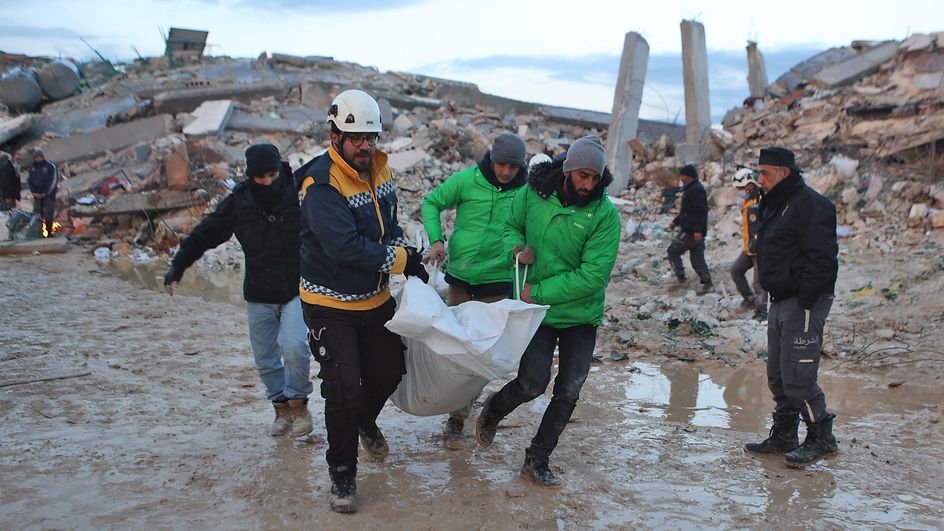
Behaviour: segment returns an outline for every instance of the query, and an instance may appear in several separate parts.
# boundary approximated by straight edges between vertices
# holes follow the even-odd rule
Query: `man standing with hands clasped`
[[[792,152],[782,147],[761,149],[759,162],[760,172],[759,182],[766,193],[761,203],[761,222],[758,239],[758,267],[761,285],[769,293],[767,381],[776,405],[769,437],[762,442],[746,444],[748,452],[783,454],[788,467],[802,467],[838,452],[832,429],[834,414],[827,410],[825,396],[817,381],[825,321],[831,308],[838,269],[838,251],[835,207],[830,201],[805,184]],[[798,427],[800,416],[807,425],[806,439],[799,445]]]
[[[605,153],[601,141],[595,135],[578,139],[569,149],[565,160],[536,165],[528,184],[516,193],[505,233],[505,252],[513,252],[523,264],[531,264],[528,278],[520,296],[524,302],[549,305],[549,310],[522,357],[516,378],[486,400],[476,424],[477,440],[483,446],[492,445],[500,421],[519,406],[543,394],[550,380],[555,348],[559,349],[559,371],[554,383],[553,396],[544,414],[537,432],[526,451],[521,475],[543,487],[559,488],[562,482],[550,469],[549,458],[572,414],[589,371],[597,330],[603,319],[605,294],[619,246],[620,224],[618,213],[605,192],[613,177],[605,167]]]

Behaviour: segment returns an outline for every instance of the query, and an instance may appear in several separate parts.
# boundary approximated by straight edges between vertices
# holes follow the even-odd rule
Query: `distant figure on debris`
[[[521,475],[543,487],[559,488],[562,481],[550,470],[549,459],[576,406],[580,390],[589,373],[597,330],[603,319],[606,289],[618,251],[621,227],[618,212],[606,195],[605,189],[612,181],[612,176],[606,167],[604,147],[598,137],[588,136],[576,141],[567,152],[565,160],[539,166],[526,187],[519,189],[514,198],[505,234],[505,250],[511,256],[518,255],[520,262],[532,265],[520,296],[525,302],[550,305],[549,310],[522,357],[516,378],[487,399],[476,422],[476,434],[479,444],[486,447],[492,444],[500,421],[519,406],[542,395],[551,379],[555,349],[559,350],[559,371],[554,381],[553,396],[545,411],[537,432],[526,451]]]
[[[668,258],[677,279],[678,286],[685,286],[686,276],[681,257],[685,252],[689,252],[691,264],[701,282],[700,294],[709,292],[713,286],[709,269],[705,259],[705,236],[707,232],[707,223],[708,209],[706,192],[698,177],[698,172],[694,165],[686,165],[679,170],[680,180],[683,185],[680,212],[670,224],[670,229],[678,227],[678,232],[667,250]]]
[[[271,436],[291,435],[299,438],[310,433],[314,427],[306,404],[313,387],[310,378],[310,357],[298,288],[301,214],[289,164],[281,160],[278,148],[268,144],[256,144],[245,151],[247,180],[239,184],[182,242],[164,279],[165,291],[172,295],[185,270],[207,251],[229,240],[234,233],[245,254],[244,297],[248,304],[249,336],[257,370],[275,410],[275,419],[270,430]]]
[[[45,159],[43,152],[39,149],[33,149],[32,158],[33,163],[30,167],[27,182],[34,199],[34,206],[33,215],[41,217],[46,237],[52,237],[54,233],[53,225],[55,214],[55,205],[59,176],[56,166],[52,163]]]
[[[447,304],[452,307],[471,300],[488,303],[512,297],[512,259],[504,250],[501,244],[506,222],[511,212],[511,202],[517,190],[527,182],[527,173],[525,163],[526,149],[524,141],[516,135],[509,133],[497,135],[490,149],[476,165],[453,174],[426,196],[422,204],[423,223],[431,244],[428,262],[434,265],[444,262],[447,256],[440,219],[441,211],[456,207],[455,225],[449,241],[445,280],[449,285]],[[445,445],[450,451],[464,448],[464,424],[471,411],[473,399],[468,405],[451,413],[446,422]]]
[[[760,225],[759,204],[763,196],[762,191],[758,183],[755,171],[749,168],[742,168],[736,172],[733,181],[733,185],[738,191],[739,201],[741,201],[743,246],[743,250],[730,268],[730,274],[737,289],[743,299],[741,305],[746,308],[753,309],[755,319],[762,321],[767,318],[767,294],[760,285],[756,261],[757,232]],[[753,279],[753,289],[746,279],[746,272],[754,268]]]
[[[12,209],[21,198],[21,183],[18,158],[15,154],[12,158],[7,152],[0,152],[0,211]]]
[[[817,381],[825,321],[831,308],[838,269],[838,250],[835,207],[830,201],[805,184],[792,152],[782,147],[761,149],[759,183],[766,193],[760,204],[761,222],[758,235],[757,264],[761,284],[769,293],[767,381],[776,405],[773,414],[773,426],[766,440],[745,445],[748,451],[763,453],[784,453],[787,466],[801,467],[838,452],[832,429],[834,414],[827,410],[825,396]],[[807,426],[807,436],[801,446],[798,440],[798,427],[800,415]]]
[[[376,460],[382,460],[389,454],[389,446],[376,421],[389,396],[395,391],[405,371],[404,346],[399,336],[383,327],[396,310],[388,285],[390,274],[403,274],[429,281],[419,252],[408,246],[397,218],[396,188],[386,155],[375,148],[382,128],[380,108],[373,98],[361,90],[346,90],[336,96],[328,111],[331,144],[327,152],[309,161],[294,174],[302,196],[301,298],[313,356],[320,363],[321,393],[325,400],[325,420],[328,442],[326,457],[331,481],[330,502],[331,510],[347,514],[355,511],[358,436],[366,453]]]

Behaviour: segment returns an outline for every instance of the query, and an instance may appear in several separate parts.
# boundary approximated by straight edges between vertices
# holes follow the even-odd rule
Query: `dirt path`
[[[548,396],[520,408],[505,421],[493,448],[448,452],[441,448],[442,417],[413,418],[388,405],[379,419],[393,451],[385,464],[362,462],[358,485],[362,511],[350,517],[328,513],[325,495],[328,488],[321,436],[304,442],[266,436],[270,412],[251,362],[243,307],[184,296],[169,298],[120,280],[74,254],[0,259],[0,377],[3,381],[91,372],[88,376],[0,388],[3,437],[0,454],[0,528],[428,528],[749,527],[938,527],[944,518],[943,392],[939,386],[902,385],[891,389],[879,378],[826,373],[822,381],[836,413],[841,455],[805,471],[789,470],[777,458],[755,458],[741,451],[741,444],[764,434],[769,403],[760,361],[733,370],[720,362],[652,364],[652,357],[594,365],[574,418],[553,457],[565,483],[561,492],[546,492],[521,481],[516,472]],[[316,413],[316,434],[323,434],[323,419]],[[313,398],[313,411],[321,412],[322,401]]]

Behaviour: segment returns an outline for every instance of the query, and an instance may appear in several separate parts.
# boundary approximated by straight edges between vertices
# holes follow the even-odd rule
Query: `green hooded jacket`
[[[501,241],[515,192],[525,184],[525,174],[523,170],[508,184],[499,183],[492,174],[490,158],[488,153],[478,165],[460,171],[450,176],[424,199],[422,206],[423,225],[431,242],[445,241],[441,226],[440,214],[444,210],[456,207],[455,228],[448,242],[448,259],[446,272],[453,277],[474,286],[499,282],[509,282],[513,281],[511,255],[503,252]]]
[[[618,211],[605,194],[605,188],[613,178],[606,169],[588,204],[563,206],[556,186],[563,180],[562,161],[540,165],[532,176],[530,185],[519,189],[514,199],[505,232],[505,252],[511,254],[518,244],[530,246],[535,254],[535,262],[530,266],[526,282],[532,286],[531,297],[537,303],[550,306],[542,324],[558,328],[563,328],[587,324],[600,325],[604,314],[605,293],[618,252],[621,228]]]

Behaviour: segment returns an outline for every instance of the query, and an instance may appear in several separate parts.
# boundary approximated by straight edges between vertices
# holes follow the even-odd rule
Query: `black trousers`
[[[831,308],[834,296],[826,295],[817,300],[812,309],[807,312],[800,307],[797,296],[771,303],[768,319],[768,349],[767,372],[768,386],[774,398],[777,413],[800,413],[807,421],[818,422],[826,417],[827,411],[825,395],[817,382],[822,346],[825,321]]]
[[[681,256],[686,252],[689,252],[689,256],[692,267],[703,284],[710,284],[712,281],[707,263],[705,259],[705,248],[704,239],[699,243],[695,243],[694,234],[680,231],[671,243],[667,250],[668,259],[677,277],[684,280],[685,276],[685,271]]]
[[[405,371],[404,346],[399,336],[382,326],[394,315],[395,303],[392,298],[378,308],[361,311],[343,310],[303,303],[304,318],[310,331],[311,347],[316,351],[322,349],[330,359],[320,362],[321,395],[325,400],[325,420],[328,442],[326,457],[329,467],[356,466],[357,460],[358,428],[373,430],[376,426],[376,419],[389,397],[396,389]]]
[[[491,418],[502,419],[520,405],[542,395],[550,381],[555,346],[559,351],[559,371],[554,381],[553,396],[544,414],[537,432],[526,452],[527,456],[538,462],[547,462],[574,410],[583,384],[589,372],[597,329],[595,325],[583,325],[566,328],[555,328],[541,324],[522,357],[516,378],[507,384],[488,401],[488,410],[482,413]]]
[[[52,235],[53,231],[52,225],[55,217],[55,196],[48,196],[48,195],[42,198],[34,198],[34,207],[33,214],[40,216],[48,235]]]

